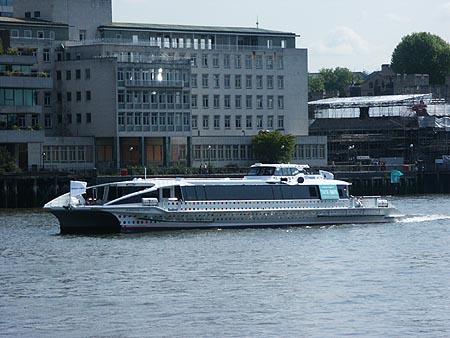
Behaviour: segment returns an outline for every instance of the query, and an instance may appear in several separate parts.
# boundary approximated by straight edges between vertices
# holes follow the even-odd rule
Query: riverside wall
[[[133,178],[129,176],[116,176],[74,175],[55,173],[38,173],[36,174],[6,175],[0,176],[0,209],[25,208],[41,208],[45,203],[62,194],[69,191],[70,180],[78,180],[87,181],[89,185],[104,183]],[[405,172],[398,184],[392,184],[390,178],[390,171],[367,172],[350,171],[352,172],[335,172],[335,177],[352,183],[351,195],[379,195],[383,196],[390,195],[440,194],[450,194],[450,171],[423,171]],[[227,175],[240,178],[243,174]],[[206,175],[210,177],[215,175]]]

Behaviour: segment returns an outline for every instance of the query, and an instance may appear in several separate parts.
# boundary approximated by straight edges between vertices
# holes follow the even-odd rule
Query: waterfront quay
[[[351,193],[355,195],[383,195],[445,194],[450,192],[450,170],[419,170],[415,167],[407,167],[402,170],[403,175],[398,183],[391,183],[391,171],[398,169],[388,168],[381,170],[371,167],[345,166],[341,167],[329,168],[334,174],[337,179],[352,182]],[[40,208],[48,201],[68,191],[70,180],[80,180],[87,181],[89,185],[100,184],[115,181],[130,179],[143,176],[97,176],[95,171],[75,174],[58,172],[44,172],[8,175],[0,176],[0,209],[17,208]],[[242,173],[219,174],[209,173],[207,177],[243,177]],[[178,177],[186,177],[187,175],[170,175]],[[206,174],[198,174],[200,178]],[[191,177],[197,175],[188,175]]]

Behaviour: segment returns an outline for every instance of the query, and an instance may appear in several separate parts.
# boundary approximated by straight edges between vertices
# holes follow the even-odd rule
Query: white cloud
[[[314,44],[314,45],[310,47],[320,53],[334,55],[357,55],[366,54],[370,53],[371,49],[370,44],[354,30],[348,27],[341,26],[336,28],[329,32],[324,40]]]

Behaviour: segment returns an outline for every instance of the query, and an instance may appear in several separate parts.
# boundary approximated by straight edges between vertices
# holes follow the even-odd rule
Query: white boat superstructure
[[[378,196],[368,197],[354,197],[349,194],[349,182],[335,180],[332,174],[325,172],[314,174],[309,173],[309,166],[289,164],[256,164],[251,167],[248,175],[241,179],[219,178],[204,178],[136,179],[93,186],[83,191],[78,189],[76,194],[67,193],[47,203],[44,207],[55,215],[59,220],[62,233],[85,232],[129,232],[159,230],[210,228],[275,227],[354,223],[379,223],[392,221],[399,213],[387,200]]]

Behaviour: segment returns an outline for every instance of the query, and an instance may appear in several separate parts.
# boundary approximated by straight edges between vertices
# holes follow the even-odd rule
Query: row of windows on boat
[[[111,204],[121,204],[140,203],[143,198],[174,198],[185,201],[228,201],[251,200],[280,200],[303,199],[321,199],[319,186],[315,185],[267,185],[247,185],[225,186],[216,185],[196,186],[178,186],[161,188],[153,191],[137,194],[113,203]],[[111,186],[104,190],[97,188],[97,191],[89,196],[101,203],[105,203],[137,191],[142,190],[142,187],[119,187]],[[337,188],[340,198],[349,198],[349,193],[347,185],[338,185]]]

